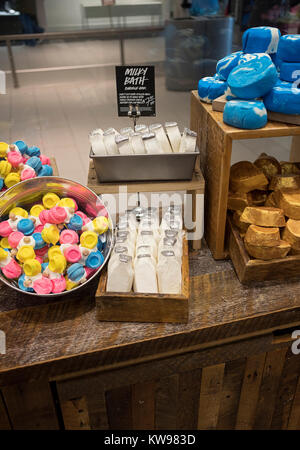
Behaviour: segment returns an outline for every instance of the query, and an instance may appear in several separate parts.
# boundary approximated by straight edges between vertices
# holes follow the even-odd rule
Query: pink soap
[[[9,279],[16,279],[20,277],[22,273],[22,270],[19,264],[13,259],[6,265],[6,266],[2,268],[3,274]]]
[[[30,168],[25,168],[21,173],[21,180],[23,181],[29,179],[35,178],[36,177],[36,173],[35,173],[34,169]]]
[[[52,292],[55,293],[59,293],[63,292],[66,288],[66,281],[64,277],[65,276],[61,276],[61,278],[57,279],[53,279],[51,280],[52,284]]]
[[[88,279],[93,275],[95,274],[98,269],[93,269],[86,267],[85,266],[86,278]]]
[[[12,248],[17,248],[18,245],[20,241],[24,236],[23,232],[15,231],[8,236],[8,240],[9,244]]]
[[[16,151],[10,151],[9,153],[8,151],[7,157],[8,163],[9,161],[12,166],[12,167],[16,168],[23,162],[23,158],[21,154],[22,153],[20,153]]]
[[[46,295],[51,293],[53,288],[52,282],[49,278],[43,277],[39,279],[35,281],[34,280],[33,287],[34,290],[37,294],[42,295]]]
[[[67,218],[67,214],[64,208],[57,206],[54,207],[49,210],[48,218],[49,216],[49,222],[53,224],[59,224],[63,223],[66,219]]]
[[[49,210],[45,210],[47,209],[43,210],[42,210],[39,215],[39,218],[42,224],[42,225],[46,225],[44,224],[49,223]]]
[[[84,212],[80,211],[77,210],[76,213],[78,215],[84,220],[84,219],[88,219],[88,217]]]
[[[43,262],[43,258],[39,256],[35,256],[37,257],[35,259],[40,262],[41,265]]]
[[[38,225],[37,228],[36,226],[34,231],[37,232],[41,233],[44,228],[44,225]]]
[[[51,166],[51,162],[50,158],[45,155],[41,154],[40,157],[39,157],[43,165],[45,165],[46,164]]]
[[[74,245],[71,246],[65,249],[64,254],[65,257],[67,261],[71,263],[75,263],[79,261],[81,258],[81,252],[78,246]]]
[[[36,256],[43,257],[47,254],[48,250],[49,247],[47,245],[45,246],[40,249],[36,249],[35,252]]]
[[[10,226],[8,221],[4,221],[0,223],[0,236],[4,237],[8,237],[13,230],[12,230],[11,226]]]
[[[66,229],[62,231],[60,235],[60,243],[63,244],[77,244],[79,240],[78,234],[73,230]]]

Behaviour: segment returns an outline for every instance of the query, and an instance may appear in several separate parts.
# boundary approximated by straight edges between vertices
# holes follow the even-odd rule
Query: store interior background
[[[29,46],[22,42],[13,43],[13,49],[20,85],[16,90],[13,86],[7,51],[5,43],[0,42],[0,69],[7,72],[7,95],[0,95],[0,140],[8,142],[23,139],[31,145],[38,145],[43,152],[56,158],[60,175],[86,184],[89,160],[89,150],[88,133],[95,128],[105,129],[112,126],[117,129],[131,125],[130,119],[117,117],[115,77],[115,66],[120,64],[119,39],[111,40],[85,39],[42,41],[33,46]],[[152,36],[124,40],[125,64],[154,64],[156,68],[156,100],[157,114],[155,118],[141,119],[146,123],[177,121],[181,129],[189,125],[190,109],[190,90],[172,90],[167,86],[166,73],[167,68],[166,53],[166,28]],[[182,1],[162,1],[162,17],[154,17],[147,16],[127,17],[125,21],[118,19],[90,19],[88,23],[83,23],[81,4],[100,6],[102,0],[36,0],[36,14],[39,24],[46,32],[79,30],[84,28],[97,29],[109,29],[112,25],[117,28],[122,27],[149,27],[153,25],[162,25],[172,17],[182,17],[189,12],[181,8]],[[268,151],[281,160],[288,159],[290,142],[288,137],[258,141],[251,140],[235,143],[233,150],[232,163],[242,159],[253,160],[263,151]],[[221,12],[230,13],[234,18],[232,37],[232,51],[240,50],[242,30],[246,28],[254,1],[237,1],[221,2]],[[276,13],[278,4],[283,9],[285,16],[290,20],[292,8],[297,7],[297,2],[263,1],[257,3],[272,5],[270,15],[264,15],[266,25],[274,19],[274,27],[277,20]],[[115,4],[148,4],[147,0],[117,0]],[[9,34],[4,26],[6,18],[0,15],[0,34]],[[194,52],[195,41],[191,40],[190,49],[186,40],[186,54]],[[290,29],[285,25],[288,32],[299,33],[299,29]],[[16,2],[25,5],[27,1]],[[197,83],[190,88],[197,89]],[[11,2],[11,7],[18,7]],[[300,22],[300,12],[297,17]]]

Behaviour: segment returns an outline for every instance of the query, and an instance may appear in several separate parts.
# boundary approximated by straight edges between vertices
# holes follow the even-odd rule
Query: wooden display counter
[[[300,328],[300,282],[291,280],[283,284],[268,282],[245,287],[240,284],[229,261],[215,262],[206,246],[198,253],[194,253],[190,262],[191,287],[189,324],[99,322],[96,317],[95,296],[98,280],[93,280],[86,288],[55,300],[21,295],[0,283],[0,329],[6,333],[6,354],[0,356],[0,429],[229,429],[300,429],[300,356],[292,353],[292,332]]]

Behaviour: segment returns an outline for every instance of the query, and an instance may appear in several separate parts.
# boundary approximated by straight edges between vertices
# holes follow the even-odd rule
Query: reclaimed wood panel
[[[252,429],[254,424],[256,409],[258,401],[261,382],[266,357],[265,353],[249,357],[247,360],[243,382],[241,391],[240,400],[235,428],[239,430]]]
[[[136,430],[144,430],[142,429],[153,430],[155,427],[155,389],[156,385],[154,380],[146,383],[139,383],[132,385],[132,428]]]
[[[267,353],[266,357],[264,370],[262,378],[259,396],[255,415],[255,419],[253,429],[270,429],[275,408],[276,397],[279,385],[279,383],[285,360],[287,351],[287,347]]]
[[[155,429],[160,430],[172,430],[176,429],[177,425],[177,410],[180,406],[178,403],[178,374],[167,377],[160,378],[157,382],[157,385],[155,397]]]
[[[290,414],[288,425],[288,429],[291,430],[300,430],[300,375],[298,378],[298,382],[293,402]]]
[[[61,407],[64,423],[64,428],[67,430],[89,430],[91,429],[88,410],[87,402],[85,397],[79,397],[81,398],[76,398],[66,401],[61,402]]]
[[[131,386],[123,386],[106,392],[106,401],[108,418],[109,428],[114,430],[128,430],[132,429],[133,422],[132,419],[132,397]]]
[[[3,400],[2,395],[0,390],[0,430],[10,430],[11,428],[11,427],[7,413],[6,407]]]
[[[222,394],[219,413],[218,422],[217,428],[221,430],[230,430],[235,428],[236,418],[238,410],[241,390],[243,379],[246,363],[246,358],[239,359],[227,362],[225,366],[224,375]]]
[[[27,430],[50,429],[54,430],[59,428],[56,412],[49,384],[47,381],[43,380],[42,381],[9,386],[2,388],[2,392],[5,403],[9,412],[12,428],[16,430]]]
[[[201,374],[201,369],[196,369],[187,372],[183,372],[179,375],[178,386],[178,404],[179,406],[177,412],[177,428],[185,430],[192,430],[197,428],[197,422],[199,403],[200,392]]]
[[[198,429],[208,430],[209,429],[216,429],[218,421],[220,405],[222,394],[223,381],[225,364],[221,364],[215,366],[207,367],[202,370],[202,372],[198,416]]]

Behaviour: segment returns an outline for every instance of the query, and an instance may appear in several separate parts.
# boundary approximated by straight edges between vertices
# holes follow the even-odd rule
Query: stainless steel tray
[[[188,180],[192,179],[196,158],[199,154],[198,148],[197,151],[192,153],[183,153],[132,155],[124,155],[102,156],[95,155],[90,150],[90,157],[93,161],[98,180],[100,182],[117,182],[144,181],[158,181],[181,180]]]

